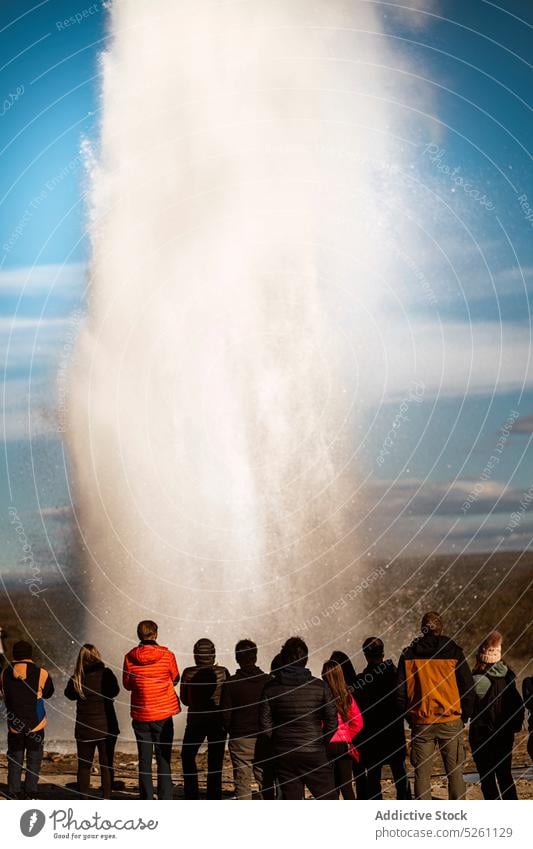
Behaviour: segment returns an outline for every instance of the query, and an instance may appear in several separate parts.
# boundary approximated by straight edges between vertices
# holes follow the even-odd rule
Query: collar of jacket
[[[298,666],[288,666],[279,672],[279,677],[282,683],[287,683],[292,684],[297,683],[301,683],[312,678],[312,674],[310,670],[304,667]]]
[[[265,674],[262,669],[257,666],[250,667],[242,668],[237,669],[235,675],[239,678],[250,678],[262,676]]]

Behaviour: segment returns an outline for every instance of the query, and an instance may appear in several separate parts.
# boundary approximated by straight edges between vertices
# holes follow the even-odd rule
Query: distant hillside
[[[533,657],[533,552],[506,552],[494,554],[471,554],[458,557],[439,556],[393,560],[378,563],[387,570],[386,576],[372,584],[363,596],[366,611],[369,617],[365,625],[367,631],[370,622],[378,632],[388,635],[389,644],[398,650],[409,642],[417,631],[422,614],[429,609],[439,610],[445,619],[446,633],[453,637],[464,647],[465,653],[472,654],[486,633],[495,628],[504,634],[504,648],[510,657],[530,662]]]

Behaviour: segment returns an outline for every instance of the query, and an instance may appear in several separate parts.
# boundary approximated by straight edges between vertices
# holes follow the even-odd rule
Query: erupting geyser
[[[77,516],[85,550],[87,613],[82,636],[121,650],[130,644],[138,618],[158,619],[162,639],[181,654],[202,634],[213,636],[222,651],[230,649],[237,637],[252,635],[271,657],[284,636],[356,581],[357,539],[354,528],[354,414],[365,388],[360,374],[370,366],[371,313],[388,260],[379,225],[384,212],[391,129],[380,70],[384,42],[370,4],[327,0],[252,0],[228,3],[217,0],[114,0],[111,16],[111,45],[103,57],[102,134],[91,164],[91,219],[92,251],[87,319],[71,369],[69,442]],[[328,630],[318,629],[308,636],[312,645],[325,645]],[[347,305],[359,323],[342,321]]]

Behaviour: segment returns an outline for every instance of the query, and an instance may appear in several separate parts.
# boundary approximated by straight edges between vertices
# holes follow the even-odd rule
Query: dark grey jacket
[[[298,750],[307,752],[324,750],[337,728],[337,709],[330,690],[322,680],[314,677],[309,670],[301,667],[289,667],[276,674],[272,680],[266,684],[260,708],[260,728],[271,739],[274,753],[278,755]]]

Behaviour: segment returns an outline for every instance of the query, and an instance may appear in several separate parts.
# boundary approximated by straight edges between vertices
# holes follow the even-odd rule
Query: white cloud
[[[387,318],[378,323],[379,335],[374,334],[371,352],[373,367],[360,370],[361,394],[370,403],[403,396],[415,381],[424,385],[424,396],[466,396],[497,393],[533,386],[533,361],[529,326],[517,323],[478,322],[474,323],[425,321],[415,319],[410,322]]]
[[[0,292],[12,292],[16,294],[33,291],[68,288],[78,288],[83,284],[86,268],[85,263],[72,263],[68,264],[57,264],[39,265],[4,269],[0,270]]]

